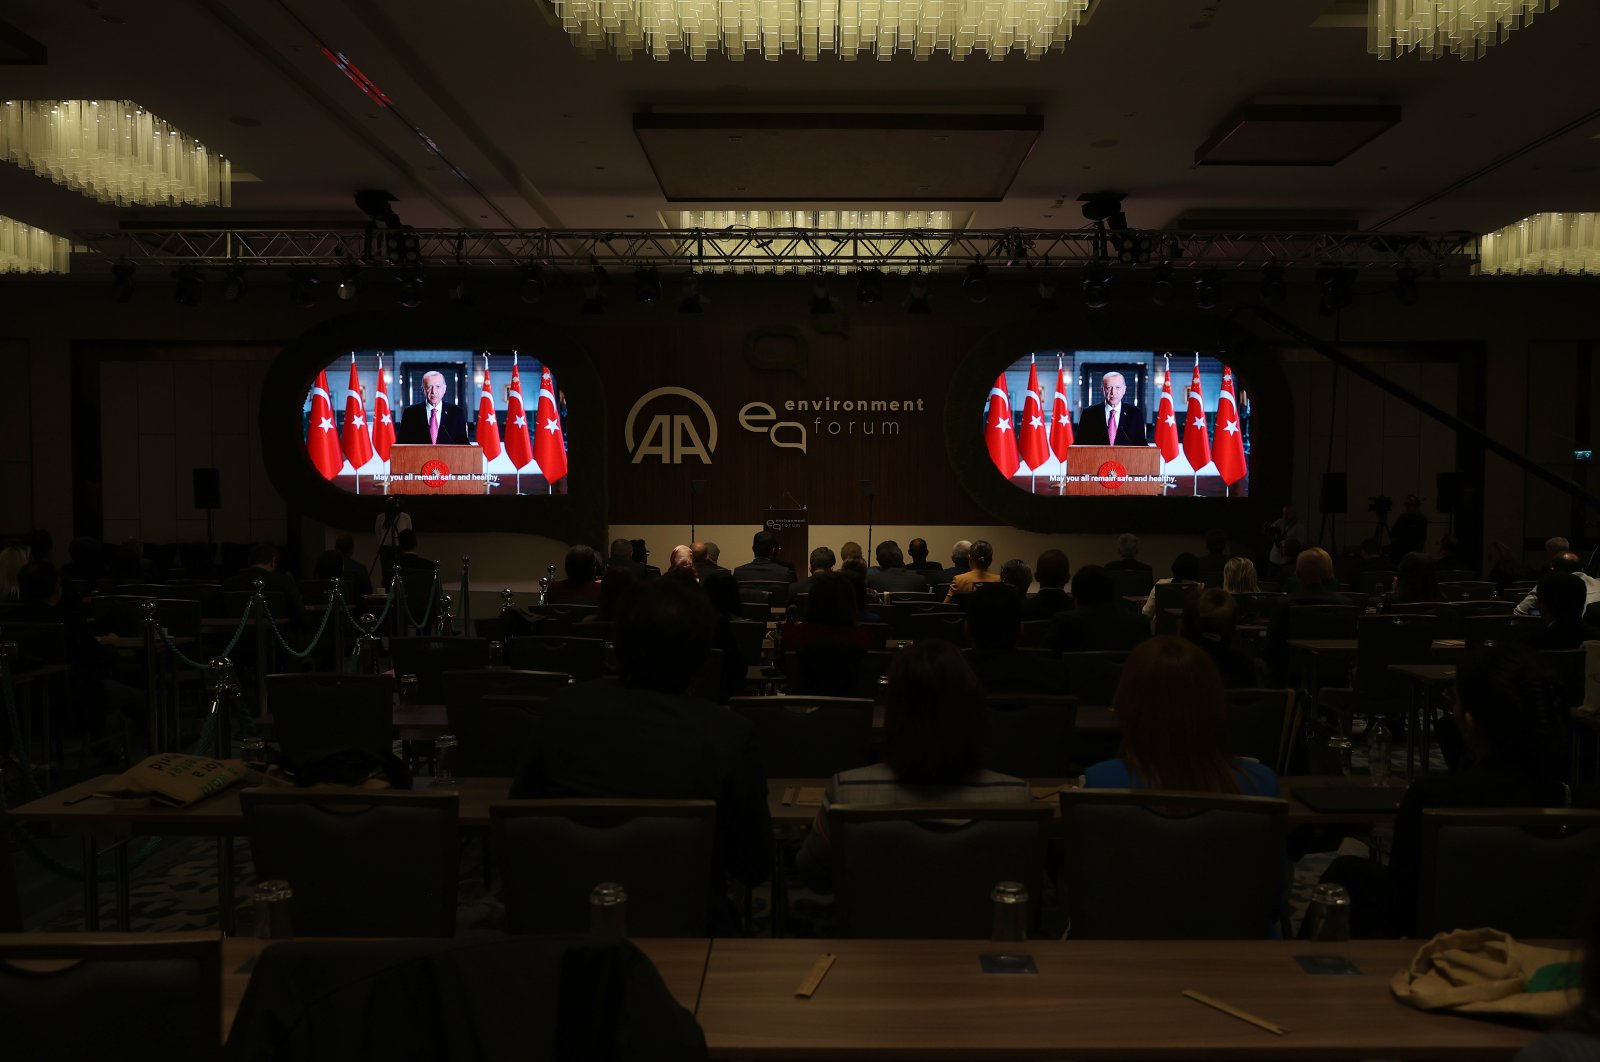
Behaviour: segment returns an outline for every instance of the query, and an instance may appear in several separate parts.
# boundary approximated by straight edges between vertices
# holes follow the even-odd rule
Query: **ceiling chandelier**
[[[701,62],[715,49],[736,62],[752,52],[774,62],[787,52],[814,61],[827,50],[844,60],[854,60],[865,50],[881,61],[902,51],[921,61],[941,51],[960,61],[976,49],[999,61],[1015,50],[1031,61],[1063,46],[1090,8],[1092,0],[1029,0],[1024,4],[1003,0],[677,0],[667,3],[644,0],[551,0],[563,26],[584,55],[610,50],[623,60],[642,50],[656,60],[667,60],[675,50]]]
[[[99,201],[117,205],[231,205],[231,165],[226,158],[207,150],[200,142],[130,101],[114,100],[8,100],[0,108],[0,157]]]
[[[1512,30],[1526,27],[1534,16],[1556,8],[1561,0],[1369,0],[1368,29],[1368,51],[1385,60],[1397,58],[1411,51],[1419,51],[1424,62],[1453,53],[1465,61],[1482,58],[1490,45],[1504,42]]]
[[[1600,213],[1537,213],[1479,238],[1479,273],[1486,274],[1523,275],[1554,274],[1600,274]]]
[[[65,238],[0,214],[0,273],[65,273],[69,272],[70,242]]]

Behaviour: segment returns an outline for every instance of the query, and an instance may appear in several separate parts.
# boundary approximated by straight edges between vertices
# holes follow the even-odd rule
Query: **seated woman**
[[[988,541],[980,539],[972,543],[968,554],[969,570],[955,576],[945,599],[947,603],[954,601],[958,595],[973,591],[980,584],[1000,582],[999,575],[989,570],[993,560],[993,547]]]
[[[545,597],[546,603],[598,605],[600,596],[599,567],[596,561],[596,553],[585,545],[576,545],[570,548],[564,560],[566,579],[553,583]]]
[[[1435,564],[1432,558],[1420,552],[1412,552],[1406,554],[1399,562],[1392,590],[1385,603],[1385,610],[1391,605],[1439,602],[1443,600],[1436,576]]]
[[[1359,937],[1414,936],[1421,871],[1421,815],[1426,808],[1462,808],[1563,807],[1568,795],[1561,781],[1565,756],[1562,747],[1564,721],[1555,680],[1524,645],[1500,644],[1463,656],[1458,664],[1453,719],[1468,754],[1457,771],[1419,778],[1408,787],[1396,818],[1390,862],[1386,867],[1359,856],[1341,856],[1331,864],[1321,880],[1345,885],[1352,898],[1352,935]]]
[[[1223,589],[1232,594],[1253,593],[1261,593],[1256,568],[1252,560],[1246,557],[1233,557],[1228,560],[1223,569]]]
[[[1280,795],[1276,774],[1266,765],[1232,757],[1227,749],[1225,696],[1220,676],[1210,657],[1196,645],[1176,636],[1157,636],[1142,643],[1129,654],[1113,702],[1122,735],[1119,758],[1091,766],[1085,773],[1085,787],[1175,790],[1274,797]]]
[[[837,773],[831,780],[811,832],[799,852],[798,865],[802,876],[815,887],[826,887],[831,881],[831,851],[827,828],[827,809],[834,804],[961,803],[1027,803],[1032,799],[1025,780],[982,769],[981,757],[986,735],[987,717],[983,689],[958,649],[943,640],[927,640],[897,653],[889,674],[883,738],[883,763]]]
[[[849,580],[843,574],[822,572],[812,578],[802,622],[784,624],[779,630],[779,644],[783,652],[798,652],[810,645],[821,642],[846,644],[865,650],[872,648],[872,633],[859,626],[856,596]]]

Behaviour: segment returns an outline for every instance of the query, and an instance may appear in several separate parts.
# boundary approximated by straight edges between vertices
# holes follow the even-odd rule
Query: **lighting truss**
[[[711,273],[845,273],[869,266],[889,271],[963,272],[976,260],[998,270],[1082,267],[1107,260],[1105,234],[1094,229],[902,230],[734,229],[710,230],[413,230],[420,247],[420,267],[513,268],[535,263],[558,268],[651,266]],[[1466,275],[1477,262],[1477,236],[1467,233],[1186,232],[1145,230],[1160,251],[1156,258],[1177,270],[1256,271],[1268,263],[1288,268],[1336,265],[1354,269],[1391,269],[1401,266]],[[362,227],[310,229],[235,229],[212,227],[80,232],[74,238],[98,259],[126,258],[164,263],[339,266],[357,257],[370,264],[384,264],[384,243]]]

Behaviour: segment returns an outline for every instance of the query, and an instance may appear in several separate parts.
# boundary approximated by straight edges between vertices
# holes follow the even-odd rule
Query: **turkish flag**
[[[1045,420],[1041,393],[1035,364],[1030,364],[1030,373],[1023,414],[1023,426],[1020,433],[1020,451],[1022,459],[1031,470],[1037,470],[1050,457],[1049,426]]]
[[[486,460],[492,460],[500,455],[501,446],[488,359],[486,355],[484,361],[483,383],[478,411],[476,427],[476,440]]]
[[[331,480],[339,474],[342,461],[325,370],[320,373],[311,393],[311,409],[306,442],[308,455],[315,468],[326,479]]]
[[[391,449],[396,436],[387,390],[386,374],[380,356],[378,360],[378,372],[375,392],[374,415],[371,432],[373,449],[382,461],[390,461]]]
[[[1248,471],[1243,445],[1239,414],[1237,409],[1234,380],[1230,368],[1224,364],[1224,369],[1216,419],[1216,437],[1214,455],[1216,466],[1225,484],[1231,485],[1245,477]]]
[[[505,448],[510,460],[515,468],[520,469],[533,462],[533,449],[521,390],[519,369],[514,355],[513,371],[507,397],[508,408],[506,426]]]
[[[1170,363],[1168,363],[1163,382],[1163,386],[1158,408],[1155,436],[1155,441],[1163,460],[1169,462],[1176,459],[1180,451],[1179,435],[1177,427],[1172,393]]]
[[[557,407],[552,376],[547,366],[542,371],[537,408],[533,454],[545,479],[553,487],[556,482],[567,475],[568,465],[562,427]]]
[[[1066,392],[1067,386],[1063,370],[1058,363],[1058,372],[1053,399],[1050,438],[1051,449],[1057,459],[1064,463],[1067,457],[1067,451],[1074,443],[1071,411]]]
[[[1182,440],[1184,453],[1191,467],[1197,474],[1212,459],[1203,403],[1202,386],[1197,359],[1187,394],[1187,411]]]
[[[345,399],[342,441],[343,450],[353,470],[358,470],[373,457],[373,447],[364,413],[364,403],[354,355],[352,355],[350,366],[350,377]]]
[[[1005,378],[1002,372],[991,387],[990,398],[985,416],[984,434],[988,452],[996,468],[1008,479],[1016,474],[1020,463]]]

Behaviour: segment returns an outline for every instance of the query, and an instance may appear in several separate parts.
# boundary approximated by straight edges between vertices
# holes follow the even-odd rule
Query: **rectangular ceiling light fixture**
[[[231,205],[231,165],[226,158],[205,148],[199,141],[132,102],[121,100],[7,100],[0,108],[0,157],[103,203],[118,205]]]
[[[1481,236],[1478,242],[1479,274],[1490,275],[1600,274],[1600,212],[1538,213]]]
[[[69,271],[70,242],[65,238],[0,214],[0,273],[53,273],[64,274]]]
[[[1332,166],[1399,122],[1402,109],[1396,105],[1365,102],[1253,102],[1234,112],[1194,154],[1196,166]]]

